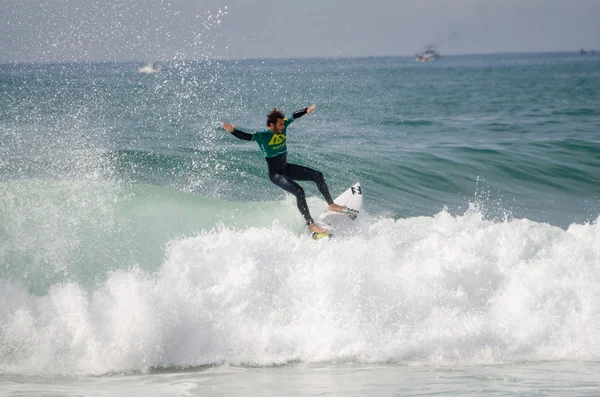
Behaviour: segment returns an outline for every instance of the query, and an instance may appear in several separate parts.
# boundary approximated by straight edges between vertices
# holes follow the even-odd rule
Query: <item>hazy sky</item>
[[[0,63],[22,61],[147,60],[225,58],[333,57],[341,56],[412,55],[429,43],[435,44],[442,54],[538,51],[576,51],[580,49],[600,49],[600,0],[297,0],[291,1],[249,0],[0,0]]]

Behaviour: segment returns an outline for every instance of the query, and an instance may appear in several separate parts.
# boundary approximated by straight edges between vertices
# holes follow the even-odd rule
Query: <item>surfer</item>
[[[314,223],[309,211],[303,188],[294,181],[314,181],[328,204],[330,211],[345,211],[346,207],[335,204],[331,197],[322,172],[303,166],[287,163],[287,149],[286,142],[287,128],[294,120],[314,111],[317,105],[313,105],[304,109],[294,112],[291,118],[286,117],[281,110],[274,108],[267,116],[266,124],[267,128],[262,131],[256,131],[251,134],[235,129],[236,124],[223,123],[223,128],[236,137],[243,140],[256,142],[265,158],[268,166],[269,177],[272,182],[286,191],[296,196],[298,208],[305,219],[310,233],[327,233],[325,229]]]

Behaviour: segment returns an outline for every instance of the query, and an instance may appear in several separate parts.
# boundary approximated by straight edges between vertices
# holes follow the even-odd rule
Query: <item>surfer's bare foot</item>
[[[318,233],[325,233],[326,231],[325,229],[321,227],[314,223],[313,223],[309,225],[308,224],[308,228],[311,233],[315,232]]]
[[[329,210],[332,211],[339,212],[343,212],[347,210],[347,207],[345,206],[341,206],[334,203],[330,204],[329,205]]]

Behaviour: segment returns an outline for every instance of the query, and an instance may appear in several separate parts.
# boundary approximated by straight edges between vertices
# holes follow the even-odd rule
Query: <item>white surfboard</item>
[[[338,212],[326,210],[319,217],[317,222],[333,234],[338,234],[344,231],[356,221],[362,210],[363,202],[363,193],[362,188],[359,182],[357,182],[334,200],[335,203],[339,205],[348,207],[349,211],[345,212]]]

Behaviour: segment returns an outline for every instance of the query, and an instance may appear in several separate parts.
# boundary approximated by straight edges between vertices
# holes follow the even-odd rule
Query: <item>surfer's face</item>
[[[285,127],[284,123],[284,119],[277,119],[277,121],[274,125],[273,122],[270,126],[270,128],[273,132],[278,133],[282,133]]]

